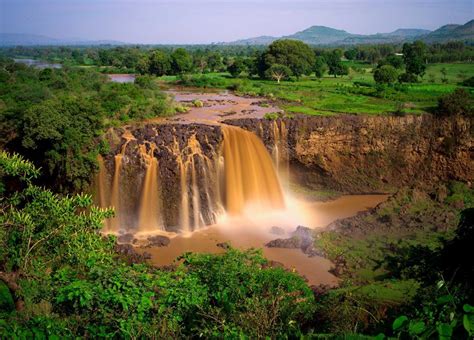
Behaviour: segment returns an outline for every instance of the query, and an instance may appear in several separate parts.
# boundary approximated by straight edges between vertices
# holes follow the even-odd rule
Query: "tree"
[[[267,49],[264,55],[265,69],[271,68],[270,67],[275,64],[287,66],[291,70],[292,74],[298,77],[302,75],[309,75],[313,71],[315,59],[315,56],[311,48],[306,44],[300,41],[285,39],[281,39],[273,42]]]
[[[379,84],[390,84],[394,83],[397,79],[397,71],[393,66],[389,65],[385,65],[378,68],[374,71],[374,80]]]
[[[101,235],[97,232],[101,229],[103,220],[107,217],[112,216],[112,211],[91,207],[92,199],[89,195],[81,195],[61,197],[47,190],[32,184],[32,180],[38,177],[40,172],[31,162],[24,160],[21,156],[0,151],[0,185],[3,189],[0,209],[3,213],[0,217],[0,280],[6,283],[16,301],[16,308],[22,311],[24,304],[22,287],[29,281],[39,287],[53,278],[49,271],[72,265],[85,265],[94,261],[99,262],[112,253],[111,244],[107,244],[101,241]],[[25,189],[18,191],[14,189],[23,187],[15,185],[11,188],[5,184],[2,176],[10,176],[24,185]]]
[[[403,46],[403,56],[406,67],[406,73],[415,75],[416,76],[423,76],[425,72],[426,68],[425,61],[426,45],[421,41],[416,41],[413,43],[405,43]]]
[[[411,73],[402,73],[398,78],[399,82],[402,83],[416,83],[418,80],[417,76]]]
[[[222,56],[219,52],[213,52],[207,55],[207,64],[209,68],[210,71],[213,72],[218,71],[223,67]]]
[[[474,111],[473,102],[471,95],[465,90],[461,88],[457,88],[453,93],[440,97],[438,101],[438,105],[436,110],[436,114],[440,116],[446,116],[461,115],[470,116],[474,115]]]
[[[384,59],[379,62],[378,66],[380,67],[384,65],[390,65],[397,69],[401,69],[403,66],[403,58],[399,57],[401,56],[393,55],[389,55]]]
[[[271,79],[273,79],[277,81],[279,84],[281,80],[286,79],[290,77],[292,72],[290,68],[284,65],[278,64],[273,64],[271,67],[266,70],[266,78]]]
[[[327,70],[327,64],[325,59],[323,56],[319,56],[315,58],[314,68],[315,76],[318,78],[322,78]]]
[[[346,50],[344,53],[345,58],[349,60],[355,60],[357,56],[358,52],[356,48],[351,48],[353,49]]]
[[[149,58],[149,73],[159,76],[162,76],[169,73],[171,70],[171,61],[169,55],[162,51],[157,50],[157,51],[152,52]]]
[[[141,74],[146,74],[151,73],[150,70],[150,58],[147,56],[142,56],[138,61],[136,67],[136,71]]]
[[[243,60],[240,58],[236,58],[227,68],[228,72],[232,75],[233,78],[237,77],[243,72],[247,70],[247,67]]]
[[[177,48],[171,55],[171,72],[174,74],[181,74],[186,73],[192,70],[193,62],[192,58],[186,50],[182,48]]]
[[[341,58],[341,54],[342,54],[340,50],[336,49],[326,55],[326,58],[327,64],[329,68],[329,74],[334,76],[335,78],[339,75],[346,75],[350,72],[349,71],[348,67],[342,63]]]
[[[196,52],[198,53],[193,54],[193,62],[194,68],[199,70],[199,73],[204,73],[205,70],[207,66],[207,62],[206,55],[200,51]]]
[[[447,83],[448,79],[447,78],[447,71],[446,67],[442,67],[441,71],[440,71],[442,74],[443,75],[442,80],[443,83]]]

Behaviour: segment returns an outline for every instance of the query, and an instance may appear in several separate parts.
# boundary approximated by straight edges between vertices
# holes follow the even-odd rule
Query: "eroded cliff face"
[[[249,205],[263,210],[284,208],[283,192],[271,158],[261,140],[254,134],[238,127],[225,125],[187,124],[171,124],[151,124],[120,129],[111,129],[106,136],[112,149],[107,155],[99,157],[99,172],[96,179],[97,202],[102,207],[115,207],[116,216],[106,221],[105,232],[117,234],[133,233],[148,234],[153,232],[168,231],[190,232],[206,225],[215,224],[217,220],[224,212],[228,215],[241,216]]]
[[[286,145],[287,153],[279,151],[280,157],[287,158],[290,164],[292,176],[300,182],[314,188],[329,188],[348,193],[388,192],[407,185],[415,185],[428,188],[434,183],[447,180],[458,180],[471,183],[474,179],[474,168],[473,119],[462,117],[436,118],[430,115],[397,117],[389,116],[356,116],[343,115],[326,117],[299,117],[274,121],[253,119],[227,120],[227,124],[237,125],[254,132],[260,136],[269,150],[274,153],[275,145]]]
[[[155,202],[149,207],[153,212],[159,211],[161,228],[170,231],[191,231],[199,226],[214,223],[218,199],[216,176],[210,175],[216,171],[216,160],[222,140],[222,132],[218,126],[198,124],[148,124],[143,126],[131,127],[127,129],[112,129],[105,135],[111,146],[111,150],[103,159],[102,178],[98,193],[102,191],[105,198],[100,204],[104,206],[118,206],[116,220],[112,220],[109,227],[111,232],[120,232],[124,225],[128,231],[149,231],[157,226],[148,226],[146,221],[139,221],[148,213],[143,211],[144,199],[149,203],[149,197],[145,196],[146,189],[158,192],[158,188],[145,188],[147,171],[150,171],[152,162],[156,162],[156,174],[151,174],[159,181],[155,186],[159,187],[159,196],[154,197]],[[145,230],[139,230],[142,224]],[[114,190],[114,183],[118,184]]]

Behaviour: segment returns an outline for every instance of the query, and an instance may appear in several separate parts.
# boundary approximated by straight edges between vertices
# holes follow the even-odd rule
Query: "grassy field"
[[[390,114],[395,111],[397,106],[403,105],[405,113],[419,114],[427,112],[436,105],[439,96],[452,92],[462,80],[474,75],[474,64],[433,64],[428,66],[426,73],[420,83],[413,84],[397,85],[381,90],[377,88],[373,79],[372,65],[354,62],[347,62],[350,67],[350,75],[336,78],[326,75],[320,79],[310,76],[283,82],[278,85],[275,81],[242,78],[238,79],[231,78],[227,73],[216,73],[187,76],[181,85],[198,87],[231,89],[243,94],[263,96],[280,100],[280,105],[287,113],[300,113],[312,115],[325,115],[338,113],[361,114]],[[174,76],[161,77],[162,83],[173,84],[179,80]],[[446,77],[442,73],[442,68],[446,69]]]

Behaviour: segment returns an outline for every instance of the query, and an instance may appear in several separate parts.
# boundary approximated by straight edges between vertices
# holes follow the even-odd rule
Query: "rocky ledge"
[[[345,193],[362,193],[393,192],[404,186],[414,186],[429,188],[435,183],[453,179],[471,183],[474,179],[474,145],[473,141],[474,129],[474,117],[451,117],[439,118],[429,115],[396,117],[391,116],[338,115],[336,116],[300,116],[290,119],[246,119],[226,120],[225,123],[238,126],[257,133],[271,152],[277,144],[284,145],[287,149],[285,155],[290,164],[293,176],[307,186],[317,189],[332,189]]]

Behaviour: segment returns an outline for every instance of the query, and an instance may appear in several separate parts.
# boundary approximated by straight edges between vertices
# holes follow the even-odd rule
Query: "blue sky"
[[[0,0],[0,33],[27,33],[44,35],[55,38],[76,38],[92,40],[109,39],[135,43],[205,43],[234,40],[262,35],[270,35],[279,36],[293,33],[313,25],[323,25],[362,34],[393,31],[398,28],[416,28],[435,29],[447,23],[465,23],[474,17],[474,0],[281,0],[212,0],[32,0]]]

